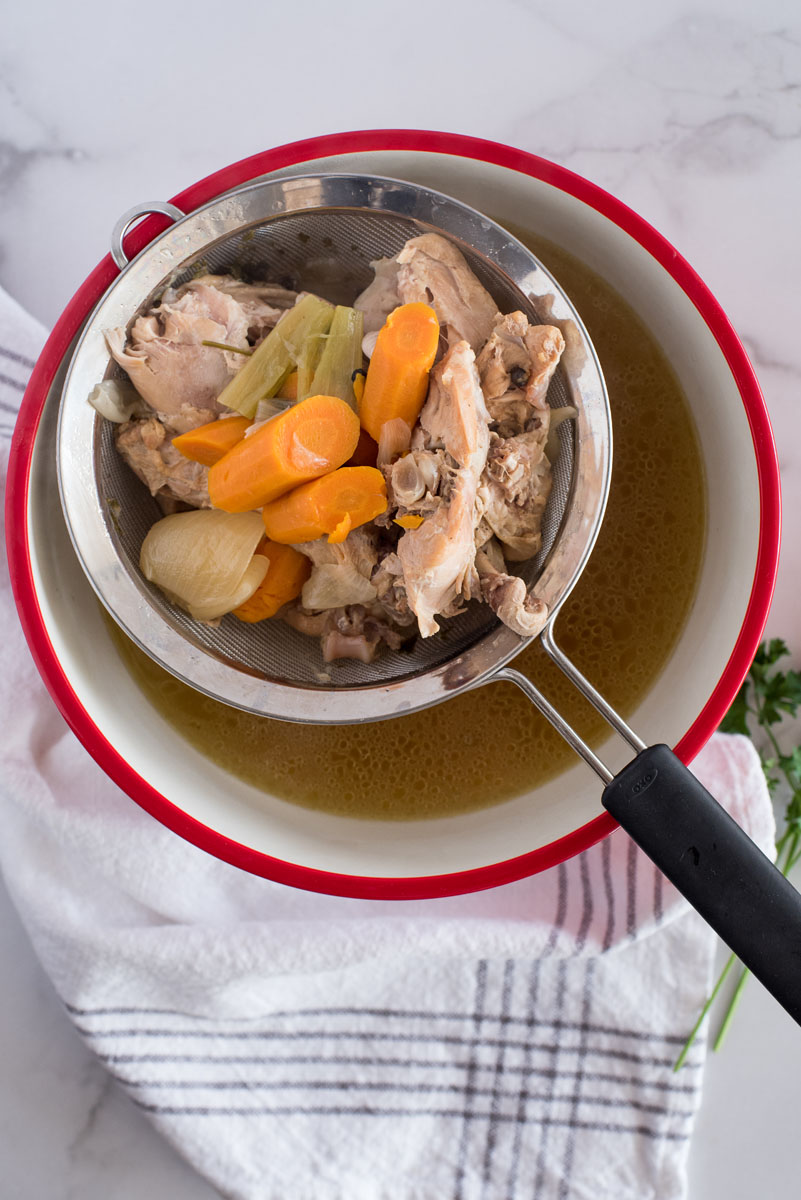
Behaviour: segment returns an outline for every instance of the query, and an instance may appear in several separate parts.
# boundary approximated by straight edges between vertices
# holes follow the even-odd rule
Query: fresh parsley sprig
[[[779,788],[790,789],[784,822],[776,843],[776,865],[786,876],[801,858],[801,745],[786,753],[781,749],[777,736],[780,727],[787,717],[795,717],[801,704],[801,672],[780,670],[777,664],[790,653],[783,639],[773,639],[760,646],[743,684],[720,726],[721,731],[748,735],[756,746],[771,795]],[[673,1069],[680,1069],[700,1027],[715,1001],[726,978],[739,960],[733,953],[727,961],[690,1034]],[[728,1029],[750,972],[743,966],[738,981],[713,1043],[713,1049],[719,1050]]]

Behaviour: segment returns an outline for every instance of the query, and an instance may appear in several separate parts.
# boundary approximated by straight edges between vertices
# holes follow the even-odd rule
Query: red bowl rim
[[[135,802],[178,835],[218,858],[250,872],[301,889],[356,898],[417,899],[462,894],[502,885],[548,869],[597,843],[616,828],[616,822],[605,812],[558,840],[508,860],[459,872],[419,877],[367,877],[329,872],[283,861],[236,842],[184,813],[142,778],[115,750],[80,703],[57,657],[44,624],[34,584],[27,529],[28,489],[32,454],[42,411],[54,376],[82,322],[117,275],[117,268],[108,254],[85,280],[58,320],[35,367],[22,402],[11,448],[6,497],[7,547],[13,591],[23,629],[38,670],[65,720],[98,764]],[[746,411],[755,450],[760,500],[760,528],[754,580],[745,616],[729,660],[707,703],[674,749],[684,762],[690,762],[718,725],[744,679],[762,635],[775,585],[781,528],[780,480],[775,446],[764,399],[747,354],[720,305],[696,273],[667,240],[625,204],[584,178],[541,157],[495,142],[452,133],[421,130],[361,130],[306,139],[253,155],[210,175],[173,197],[172,202],[188,213],[227,190],[270,172],[326,156],[373,151],[410,151],[470,158],[518,171],[565,191],[613,221],[658,261],[692,301],[718,343],[735,380]],[[130,257],[166,227],[165,218],[152,215],[133,228],[125,242]]]

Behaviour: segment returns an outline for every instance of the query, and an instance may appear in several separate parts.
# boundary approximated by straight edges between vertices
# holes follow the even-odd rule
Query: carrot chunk
[[[400,417],[413,427],[424,402],[428,386],[428,376],[436,355],[439,339],[439,324],[434,310],[426,304],[415,302],[400,306],[390,313],[379,334],[368,369],[359,409],[361,424],[371,437],[378,443],[382,424]]]
[[[210,468],[208,478],[209,496],[213,506],[228,512],[249,511],[270,503],[297,486],[334,470],[349,459],[358,444],[359,422],[351,408],[340,398],[320,395],[310,397],[268,421],[232,449]]]
[[[284,544],[308,542],[328,534],[329,542],[343,542],[351,530],[372,520],[386,509],[387,499],[384,477],[377,468],[364,467],[343,467],[321,478],[301,486],[264,507],[262,515],[267,535],[271,540]]]
[[[190,430],[173,438],[172,443],[179,452],[189,459],[210,467],[242,440],[252,421],[246,417],[238,416],[224,419],[219,419]]]
[[[263,581],[249,599],[233,611],[233,615],[246,623],[255,623],[272,617],[287,603],[299,595],[311,572],[311,564],[308,558],[289,545],[281,545],[264,538],[255,551],[269,560],[269,567]]]
[[[424,516],[409,513],[400,517],[394,518],[394,523],[405,530],[411,530],[419,528],[423,524]]]
[[[294,402],[298,399],[298,371],[294,369],[287,377],[283,383],[279,388],[277,394],[277,398],[290,400]]]
[[[376,466],[378,453],[378,447],[375,442],[365,430],[361,428],[358,442],[355,451],[345,465],[350,466]]]

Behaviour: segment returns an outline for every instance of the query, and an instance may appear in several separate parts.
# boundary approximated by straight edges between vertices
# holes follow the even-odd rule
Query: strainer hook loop
[[[129,260],[123,248],[123,239],[131,226],[141,217],[155,213],[159,213],[168,216],[174,221],[181,220],[186,214],[175,205],[169,202],[153,201],[148,201],[135,206],[124,213],[115,224],[111,236],[111,255],[116,265],[122,270],[128,265]]]

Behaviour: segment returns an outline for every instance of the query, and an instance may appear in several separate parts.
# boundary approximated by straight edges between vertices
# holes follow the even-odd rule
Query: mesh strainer
[[[801,897],[665,745],[648,748],[555,645],[552,619],[579,576],[594,543],[603,516],[610,475],[611,433],[608,402],[599,365],[580,319],[560,287],[528,250],[487,218],[451,198],[401,181],[350,175],[316,175],[264,181],[233,191],[186,217],[171,206],[148,204],[125,215],[115,231],[114,257],[123,272],[95,309],[74,354],[63,393],[58,438],[59,485],[70,535],[93,588],[119,624],[152,657],[190,684],[229,704],[285,720],[328,722],[367,721],[413,711],[493,679],[517,683],[604,781],[603,803],[776,997],[801,1023]],[[386,653],[373,664],[335,663],[326,682],[316,643],[277,621],[254,629],[227,618],[215,631],[193,622],[167,604],[137,571],[140,541],[160,512],[145,489],[118,459],[108,427],[86,402],[91,388],[111,370],[103,331],[127,325],[165,291],[198,273],[228,271],[302,287],[347,304],[371,279],[370,260],[396,253],[409,237],[435,229],[455,241],[502,311],[522,310],[532,319],[560,326],[567,348],[547,396],[553,408],[574,404],[578,418],[560,425],[560,449],[544,525],[543,550],[522,571],[529,590],[546,603],[552,618],[540,637],[548,653],[637,754],[616,778],[528,679],[507,665],[526,643],[495,620],[487,607],[476,605],[406,653]],[[178,219],[129,265],[121,241],[131,220],[155,209]]]
[[[547,395],[552,407],[574,404],[579,418],[560,425],[560,449],[544,523],[542,551],[523,570],[527,585],[554,611],[580,573],[600,525],[608,487],[611,433],[603,380],[593,349],[578,315],[557,284],[526,248],[476,211],[437,193],[394,180],[345,176],[309,176],[255,184],[232,193],[178,222],[126,268],[96,309],[75,352],[64,391],[59,426],[59,479],[70,533],[90,581],[112,615],[145,651],[188,683],[229,704],[283,719],[323,722],[362,721],[420,708],[473,684],[521,649],[521,639],[499,624],[488,606],[475,602],[462,615],[444,622],[439,636],[418,640],[411,652],[385,652],[376,665],[347,660],[325,666],[317,642],[277,620],[250,627],[229,616],[215,629],[186,617],[145,580],[138,569],[140,547],[147,530],[161,514],[157,504],[114,449],[112,425],[96,415],[86,401],[93,386],[108,373],[123,373],[110,363],[103,332],[120,325],[127,326],[169,287],[179,285],[201,272],[231,272],[247,278],[278,280],[347,304],[373,277],[370,261],[397,253],[409,238],[434,229],[454,239],[502,312],[524,310],[531,320],[559,324],[566,338],[566,351]],[[125,262],[119,243],[115,257]]]

